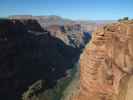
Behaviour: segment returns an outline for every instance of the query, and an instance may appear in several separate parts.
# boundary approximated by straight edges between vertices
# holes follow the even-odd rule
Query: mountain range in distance
[[[7,17],[10,19],[18,19],[20,20],[33,19],[37,20],[43,28],[46,28],[52,25],[57,25],[62,26],[71,25],[80,24],[82,28],[83,31],[89,32],[93,32],[96,28],[96,27],[101,26],[105,24],[108,24],[113,23],[118,21],[114,20],[73,20],[69,19],[54,15],[44,16],[40,16],[24,15],[14,15]]]
[[[83,20],[85,19],[74,20],[66,18],[59,16],[54,15],[40,16],[25,15],[12,15],[7,18],[12,19],[39,19],[45,21],[47,22],[45,23],[49,22],[49,24],[53,24],[51,25],[55,24],[53,23],[50,22],[56,22],[54,23],[57,24],[63,25],[64,24],[74,23],[78,23],[91,24],[95,24],[93,23],[97,24],[95,23],[99,24],[97,23],[105,24],[117,22],[117,20]]]

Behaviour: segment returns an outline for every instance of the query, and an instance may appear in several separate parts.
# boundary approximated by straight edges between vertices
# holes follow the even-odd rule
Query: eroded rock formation
[[[96,26],[96,23],[94,22],[87,22],[89,21],[83,22],[75,21],[62,18],[58,16],[33,16],[27,15],[29,16],[24,15],[22,16],[12,16],[8,17],[11,19],[26,20],[35,20],[40,24],[42,28],[50,32],[51,35],[62,40],[62,41],[68,45],[69,45],[75,48],[75,47],[78,48],[83,49],[88,41],[89,39],[90,41],[92,30],[93,32]],[[32,23],[31,24],[32,26]]]
[[[95,33],[94,31],[92,39],[91,41],[86,47],[80,59],[80,91],[78,95],[73,97],[74,99],[72,100],[132,100],[133,98],[133,91],[132,86],[133,82],[132,78],[133,70],[133,21],[124,21],[126,22],[122,22],[104,26],[105,27],[98,29]]]
[[[88,30],[88,32],[86,32],[83,30],[82,29],[81,25],[79,24],[70,24],[66,25],[62,25],[64,26],[56,25],[52,25],[47,27],[46,30],[48,30],[51,34],[51,35],[60,39],[66,43],[66,44],[71,46],[75,48],[75,47],[78,48],[83,49],[90,39],[91,38],[91,34]]]

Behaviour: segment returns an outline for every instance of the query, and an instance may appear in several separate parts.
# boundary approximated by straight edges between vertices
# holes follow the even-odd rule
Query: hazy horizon
[[[111,1],[103,0],[36,0],[22,0],[24,1],[16,0],[1,0],[0,7],[1,5],[0,10],[0,17],[7,17],[13,15],[27,15],[40,16],[55,15],[60,16],[64,18],[75,20],[116,20],[126,16],[132,19],[133,17],[133,13],[131,13],[133,10],[133,6],[132,8],[133,1],[131,0],[109,0]]]
[[[40,17],[59,17],[63,19],[74,21],[86,21],[84,22],[89,21],[117,21],[118,19],[115,20],[111,19],[95,19],[97,20],[93,19],[73,19],[61,16],[57,15],[23,15],[19,14],[21,15],[11,15],[4,17],[0,17],[3,18],[9,18],[15,16],[15,17],[20,16],[22,17],[25,16]]]

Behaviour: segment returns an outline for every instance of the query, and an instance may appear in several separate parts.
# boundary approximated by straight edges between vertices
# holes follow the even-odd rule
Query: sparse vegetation
[[[122,19],[118,19],[119,22],[124,21],[128,21],[130,19],[127,17],[123,17]]]
[[[129,18],[128,17],[124,17],[123,20],[129,20]]]
[[[60,98],[64,95],[63,92],[67,87],[73,79],[73,77],[75,74],[77,70],[77,63],[73,68],[69,70],[69,77],[61,78],[63,79],[58,80],[57,85],[52,89],[42,89],[45,87],[44,84],[40,84],[43,83],[41,82],[46,83],[42,81],[41,80],[37,82],[31,86],[29,88],[23,95],[22,98],[22,100],[60,100]],[[34,87],[35,85],[35,89]],[[37,87],[39,88],[36,88]]]

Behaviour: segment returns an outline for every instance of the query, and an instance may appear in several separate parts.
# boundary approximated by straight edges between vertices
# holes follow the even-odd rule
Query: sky
[[[77,20],[114,20],[127,16],[130,18],[133,18],[133,0],[0,0],[0,17],[6,17],[12,15],[34,15],[32,16],[55,15],[60,16],[66,18]]]

